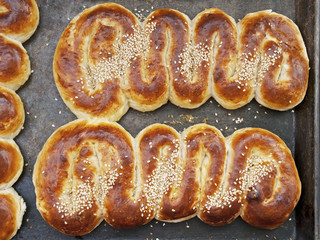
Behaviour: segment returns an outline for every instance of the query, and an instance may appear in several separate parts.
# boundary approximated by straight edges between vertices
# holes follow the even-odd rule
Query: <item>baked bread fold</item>
[[[190,127],[180,134],[170,127],[162,124],[153,124],[142,130],[135,139],[118,124],[95,119],[96,120],[76,120],[61,127],[55,131],[45,144],[37,159],[34,169],[33,178],[37,200],[37,207],[43,217],[48,223],[61,232],[70,235],[83,235],[89,233],[104,219],[112,226],[118,228],[126,228],[137,227],[147,223],[154,218],[166,222],[178,222],[189,219],[197,215],[203,222],[215,226],[227,225],[239,216],[253,226],[270,229],[276,228],[286,220],[297,204],[301,191],[301,185],[294,161],[288,148],[278,136],[266,130],[258,128],[244,128],[225,138],[215,127],[205,124],[198,124]]]
[[[124,59],[128,54],[129,50],[120,48],[129,35],[134,33],[133,26],[139,23],[136,17],[128,10],[118,4],[106,3],[87,9],[82,13],[77,15],[70,23],[63,33],[57,46],[54,58],[53,71],[56,84],[60,94],[65,103],[78,118],[105,118],[111,121],[119,120],[122,115],[128,110],[128,101],[124,89],[124,81],[126,70],[128,63]]]
[[[237,131],[228,138],[230,149],[228,157],[230,162],[233,162],[237,167],[234,175],[236,184],[243,193],[241,197],[241,210],[240,215],[242,219],[253,226],[268,229],[273,229],[281,225],[287,219],[299,200],[301,192],[301,184],[295,164],[290,151],[282,140],[277,136],[266,130],[257,128],[245,128]]]

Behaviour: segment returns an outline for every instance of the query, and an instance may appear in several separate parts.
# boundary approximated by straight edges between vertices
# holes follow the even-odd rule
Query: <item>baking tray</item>
[[[284,224],[275,230],[264,230],[252,227],[239,218],[229,225],[221,227],[212,227],[195,218],[181,223],[173,224],[158,222],[154,220],[144,226],[133,229],[120,230],[112,228],[104,222],[91,233],[81,237],[75,237],[65,236],[48,225],[41,217],[36,208],[34,189],[32,182],[32,172],[37,155],[47,139],[56,128],[69,122],[76,118],[64,104],[55,86],[52,74],[52,62],[55,48],[61,34],[71,19],[85,8],[105,1],[73,0],[38,0],[40,11],[40,24],[34,36],[24,44],[31,58],[32,67],[34,71],[29,80],[18,92],[24,103],[26,114],[24,129],[16,139],[24,156],[25,164],[22,176],[14,186],[26,201],[27,209],[21,228],[14,239],[159,239],[319,239],[319,93],[319,0],[277,0],[273,1],[259,0],[247,0],[243,1],[229,0],[191,0],[187,1],[169,0],[158,1],[134,0],[129,1],[121,0],[114,0],[132,11],[142,9],[161,8],[166,7],[176,9],[185,13],[191,18],[206,8],[216,7],[222,9],[237,20],[243,18],[247,13],[265,9],[269,9],[287,16],[297,23],[301,31],[306,44],[310,62],[310,71],[309,86],[305,100],[293,111],[279,112],[270,110],[260,106],[254,101],[240,109],[231,111],[222,108],[212,99],[208,100],[203,106],[193,110],[181,109],[169,103],[162,107],[152,112],[143,113],[130,109],[119,123],[134,136],[145,127],[155,122],[166,123],[179,131],[198,122],[206,122],[221,129],[225,136],[232,134],[236,128],[251,127],[260,127],[270,130],[281,137],[292,151],[302,182],[302,193],[301,198],[295,210]],[[234,121],[238,118],[244,121]]]

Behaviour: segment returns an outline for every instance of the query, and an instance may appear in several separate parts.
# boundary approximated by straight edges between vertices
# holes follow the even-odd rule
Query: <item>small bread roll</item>
[[[0,139],[0,190],[6,189],[12,186],[17,180],[21,174],[22,173],[23,165],[23,157],[21,153],[17,144],[12,140],[6,140]]]
[[[17,90],[21,86],[27,81],[29,77],[31,72],[29,56],[24,48],[21,43],[15,40],[11,39],[7,37],[0,33],[0,57],[1,61],[0,62],[0,86],[4,86],[9,88],[13,90]]]
[[[0,137],[4,138],[13,139],[20,131],[23,125],[25,118],[23,104],[19,96],[13,91],[7,88],[0,86]]]
[[[1,33],[22,43],[29,39],[33,34],[38,26],[39,20],[39,12],[37,4],[35,0],[0,0],[1,9],[0,16],[1,16],[0,21],[0,33]]]
[[[25,203],[22,197],[17,194],[13,188],[9,188],[5,190],[0,190],[0,239],[8,240],[14,237],[17,231],[20,227],[22,222],[24,213],[26,209]]]

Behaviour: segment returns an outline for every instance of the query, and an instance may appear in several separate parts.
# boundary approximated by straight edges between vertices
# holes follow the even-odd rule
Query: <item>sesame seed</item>
[[[244,170],[240,170],[241,177],[237,178],[234,182],[235,187],[229,187],[220,185],[215,191],[213,195],[207,195],[208,201],[204,204],[204,208],[208,213],[212,207],[220,208],[224,209],[224,206],[232,207],[232,203],[241,203],[241,206],[243,206],[242,200],[246,198],[247,192],[254,190],[257,183],[261,182],[261,179],[269,175],[269,173],[273,171],[272,167],[274,163],[274,160],[266,158],[263,158],[257,155],[252,154],[252,157],[247,158],[247,162],[246,166]],[[241,155],[244,156],[243,152]]]
[[[96,88],[97,84],[101,84],[107,81],[111,81],[116,78],[122,79],[126,73],[125,69],[131,67],[133,60],[148,54],[150,47],[151,40],[150,39],[150,35],[155,28],[156,24],[155,22],[149,22],[143,26],[139,25],[133,27],[132,25],[133,33],[125,35],[123,43],[118,42],[113,44],[114,49],[114,53],[109,52],[107,57],[100,54],[101,58],[99,62],[93,66],[89,66],[87,74],[84,80],[80,79],[83,86],[87,82],[86,87]]]

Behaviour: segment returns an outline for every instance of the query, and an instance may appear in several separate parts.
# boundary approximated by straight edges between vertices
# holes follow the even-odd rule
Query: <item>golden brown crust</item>
[[[111,3],[98,5],[86,10],[73,19],[63,33],[58,44],[54,60],[54,75],[57,87],[66,104],[79,118],[104,118],[110,120],[118,120],[127,111],[129,106],[141,111],[151,111],[166,103],[168,99],[173,103],[183,108],[195,108],[201,105],[212,95],[220,105],[228,109],[235,109],[243,106],[256,97],[257,101],[267,107],[278,110],[286,110],[295,106],[302,101],[306,92],[308,77],[308,59],[302,37],[296,25],[285,16],[267,11],[263,11],[249,14],[236,25],[234,19],[219,9],[208,9],[198,14],[192,21],[184,14],[172,9],[159,9],[151,13],[142,24],[138,20],[130,11],[119,5]]]
[[[61,232],[71,235],[83,235],[93,230],[102,220],[104,215],[107,222],[111,225],[118,228],[133,227],[143,224],[145,220],[141,217],[140,204],[131,197],[135,188],[134,181],[135,177],[134,154],[131,136],[121,127],[117,124],[90,120],[77,120],[57,130],[49,139],[39,155],[34,172],[33,179],[36,190],[38,209],[47,222]],[[73,205],[68,204],[68,199],[63,199],[64,191],[74,191]],[[67,188],[69,180],[74,182],[72,190]],[[51,183],[57,178],[56,184]]]
[[[38,25],[39,21],[39,12],[37,4],[35,0],[1,0],[0,3],[1,7],[0,16],[0,32],[8,36],[21,42],[25,42],[28,38],[29,39],[36,29]]]
[[[56,49],[53,66],[55,81],[61,96],[66,104],[78,118],[90,118],[95,117],[104,118],[113,121],[117,120],[128,110],[127,100],[123,91],[120,87],[123,76],[119,76],[119,68],[115,75],[110,69],[106,70],[104,64],[110,59],[112,67],[116,69],[119,65],[117,55],[118,49],[113,46],[121,44],[126,39],[125,34],[133,34],[133,26],[138,23],[137,19],[131,12],[119,5],[111,3],[106,3],[88,9],[74,18],[65,30],[61,37]]]
[[[20,42],[9,38],[1,34],[0,35],[0,85],[7,87],[13,90],[16,90],[27,81],[29,76],[31,72],[30,67],[30,62],[29,57],[26,51]]]
[[[137,23],[141,29],[135,32],[136,37],[131,37],[130,41],[136,42],[137,47],[130,51],[136,52],[137,56],[130,60],[130,64],[125,81],[125,87],[130,106],[140,111],[150,111],[155,109],[166,103],[168,100],[169,89],[166,57],[166,53],[168,45],[166,38],[167,22],[162,19],[158,18],[157,10],[148,16],[148,18],[141,24]]]
[[[111,120],[118,120],[127,110],[129,106],[141,111],[151,111],[166,103],[168,99],[173,103],[183,108],[196,108],[205,102],[211,95],[225,108],[236,109],[248,103],[256,96],[258,102],[272,109],[285,110],[296,106],[304,97],[307,88],[308,72],[308,60],[301,35],[295,24],[284,16],[267,11],[263,11],[248,15],[236,26],[234,19],[218,9],[209,9],[199,13],[192,22],[186,15],[171,9],[159,9],[151,13],[142,25],[131,12],[119,5],[106,3],[88,9],[73,19],[62,35],[57,48],[54,61],[54,74],[57,86],[62,97],[71,110],[80,118],[96,117]],[[271,24],[275,24],[277,30],[270,30]],[[254,34],[259,31],[259,36]]]
[[[223,176],[226,153],[226,146],[224,138],[220,131],[213,127],[206,124],[197,124],[187,129],[182,133],[182,137],[184,144],[182,151],[182,156],[184,156],[188,162],[186,172],[188,169],[188,179],[187,183],[191,189],[184,194],[192,194],[188,197],[193,204],[192,208],[193,214],[197,214],[201,220],[208,224],[217,225],[218,220],[217,216],[212,209],[207,209],[208,196],[212,196],[223,180],[222,176]]]
[[[238,64],[237,60],[239,50],[238,37],[238,33],[235,20],[219,9],[212,8],[199,13],[193,21],[194,23],[194,34],[197,41],[208,47],[210,50],[210,61],[205,69],[198,70],[205,74],[209,81],[212,82],[212,95],[219,104],[228,109],[236,109],[246,104],[251,101],[254,95],[250,82],[246,86],[241,86],[241,81],[238,79],[241,78],[241,68],[236,65],[241,66],[241,60]]]
[[[295,164],[290,151],[285,144],[279,137],[264,129],[252,128],[246,128],[235,132],[231,137],[230,145],[233,152],[231,155],[232,161],[239,162],[248,161],[242,166],[236,170],[242,171],[245,164],[249,164],[249,158],[252,164],[257,166],[256,168],[252,167],[251,177],[260,176],[260,181],[256,181],[255,185],[247,188],[247,192],[242,202],[243,206],[241,213],[242,219],[254,226],[267,229],[273,229],[281,225],[289,216],[295,207],[300,197],[301,191],[301,184]],[[262,174],[263,169],[267,175]]]
[[[173,128],[160,124],[155,124],[146,128],[139,133],[136,139],[137,148],[136,149],[140,161],[142,172],[142,186],[144,186],[143,197],[146,201],[146,206],[144,207],[142,212],[151,213],[151,216],[163,221],[173,221],[185,217],[185,213],[182,205],[185,205],[185,200],[182,194],[181,186],[183,175],[182,167],[184,163],[180,161],[179,157],[180,141],[180,136]]]
[[[284,222],[294,208],[300,196],[301,184],[290,151],[279,137],[265,130],[256,128],[247,128],[237,131],[225,141],[220,131],[213,127],[205,124],[198,124],[187,129],[180,135],[171,127],[161,124],[154,124],[142,130],[134,140],[129,133],[117,124],[95,120],[76,120],[60,128],[50,137],[40,153],[36,162],[33,177],[37,198],[37,207],[45,220],[59,231],[71,235],[82,235],[91,231],[104,219],[111,225],[117,228],[125,228],[141,226],[155,218],[162,221],[179,222],[198,215],[201,220],[211,225],[216,226],[228,224],[240,215],[245,221],[254,226],[269,229],[275,228]]]
[[[9,188],[10,187],[14,184],[20,175],[22,171],[23,165],[23,158],[19,149],[15,142],[12,140],[1,140],[0,138],[0,190]]]
[[[9,89],[0,86],[0,137],[5,138],[14,138],[20,131],[24,122],[24,116],[25,118],[23,104],[20,98],[16,93]]]
[[[14,91],[26,82],[31,72],[29,56],[21,43],[29,39],[34,32],[39,22],[39,12],[37,4],[35,0],[0,0],[0,191],[0,239],[11,239],[20,227],[25,210],[25,204],[22,198],[11,187],[16,181],[21,174],[23,167],[23,158],[18,147],[12,139],[19,133],[22,128],[25,118],[23,104],[20,98]]]
[[[112,226],[118,228],[131,228],[143,225],[151,220],[150,216],[142,215],[140,209],[142,204],[146,204],[145,200],[141,199],[142,194],[141,189],[137,182],[141,174],[138,159],[137,161],[134,149],[134,141],[131,135],[119,126],[119,133],[114,134],[120,139],[115,143],[111,138],[110,142],[114,144],[114,148],[118,151],[116,156],[111,156],[107,153],[106,148],[102,149],[100,147],[100,153],[104,155],[105,162],[112,165],[116,161],[118,165],[116,169],[118,170],[117,178],[114,185],[110,186],[110,190],[106,196],[104,203],[104,219]]]
[[[151,14],[151,16],[155,16],[156,19],[161,19],[166,25],[164,31],[169,31],[167,38],[167,53],[165,57],[167,63],[168,75],[170,82],[170,93],[169,98],[172,103],[178,106],[186,108],[196,108],[205,102],[210,96],[209,82],[202,71],[206,70],[205,65],[208,63],[201,61],[201,57],[198,59],[200,66],[196,66],[190,57],[196,52],[194,45],[198,46],[197,50],[202,51],[201,53],[205,54],[205,50],[202,42],[196,40],[196,35],[192,26],[192,22],[187,15],[171,9],[160,9]]]
[[[241,32],[240,41],[244,52],[248,51],[260,58],[259,63],[258,70],[256,74],[256,85],[255,98],[261,104],[269,108],[283,111],[294,107],[300,103],[303,99],[307,90],[309,69],[309,62],[304,43],[298,28],[292,21],[285,16],[269,11],[262,11],[249,14],[239,22],[239,28]]]
[[[26,208],[25,203],[24,203],[22,198],[15,192],[13,188],[9,188],[6,190],[1,190],[0,193],[0,239],[6,240],[12,238],[20,227],[22,222],[22,218]]]

